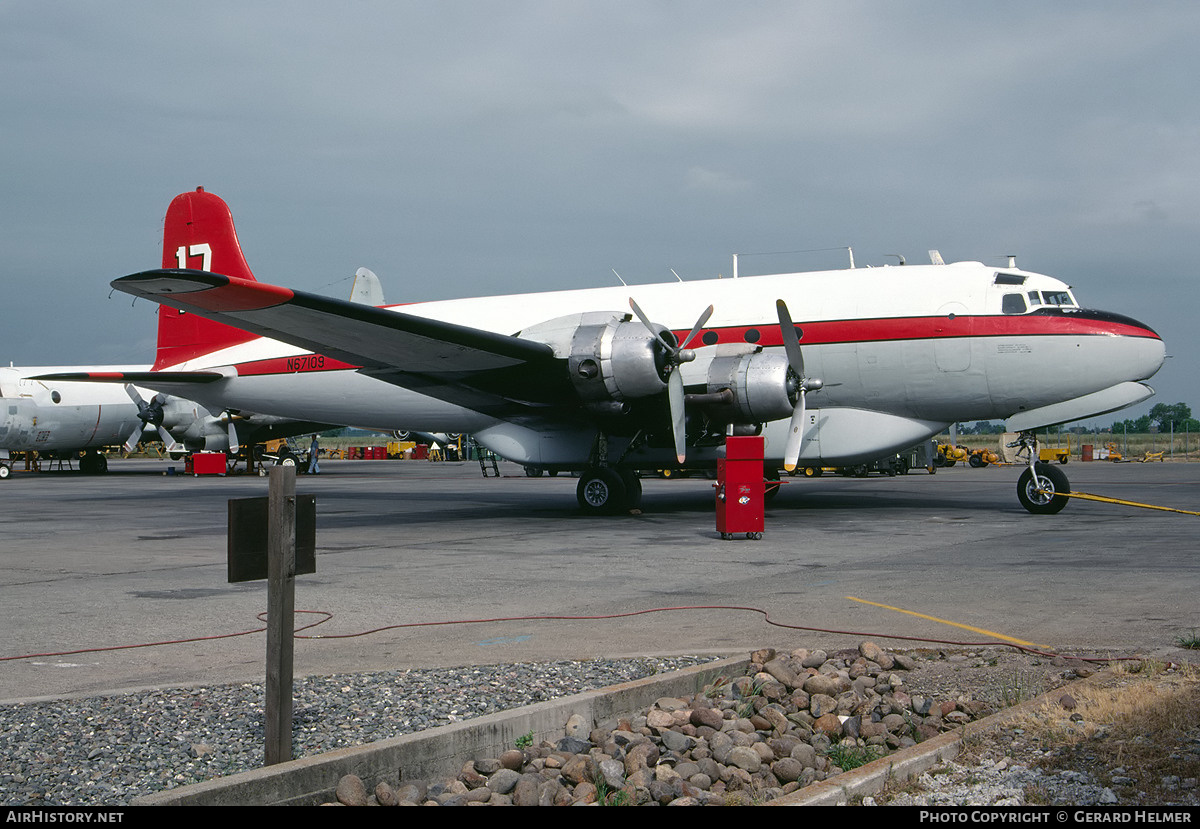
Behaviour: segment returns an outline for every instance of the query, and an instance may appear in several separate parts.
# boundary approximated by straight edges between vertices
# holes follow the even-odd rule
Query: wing
[[[382,380],[499,417],[513,417],[530,408],[567,406],[576,400],[559,359],[547,344],[468,327],[202,271],[163,269],[130,275],[111,282],[117,290],[190,312],[346,362]]]

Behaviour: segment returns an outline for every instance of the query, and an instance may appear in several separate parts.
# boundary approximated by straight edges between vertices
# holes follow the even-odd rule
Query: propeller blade
[[[144,427],[140,423],[133,431],[123,445],[124,450],[127,455],[133,452],[140,441],[141,435]]]
[[[796,468],[802,447],[806,423],[806,391],[803,385],[800,385],[799,398],[790,421],[788,435],[784,451],[784,470],[790,473]]]
[[[679,349],[682,350],[694,339],[699,331],[708,321],[714,311],[714,306],[710,305],[702,314],[686,337],[680,342]]]
[[[630,305],[635,314],[644,325],[666,349],[668,353],[674,356],[679,350],[678,346],[667,341],[645,314],[632,297],[629,298]]]
[[[229,452],[235,454],[239,452],[240,447],[237,436],[235,425],[233,419],[229,418],[227,428]]]
[[[686,431],[684,382],[677,366],[668,378],[668,392],[673,434],[677,459],[681,465],[686,461]]]
[[[804,366],[802,352],[795,331],[795,327],[786,304],[781,298],[777,303],[777,310],[785,352],[789,363],[798,376],[804,380]]]
[[[162,441],[167,452],[178,451],[182,451],[184,447],[174,439],[174,438],[166,428],[160,424],[157,429],[161,441]]]

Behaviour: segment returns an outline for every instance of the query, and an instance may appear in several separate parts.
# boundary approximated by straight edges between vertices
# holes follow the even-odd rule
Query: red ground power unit
[[[762,436],[740,437],[726,437],[725,458],[718,458],[716,493],[716,528],[723,539],[729,540],[739,533],[745,533],[746,538],[756,540],[761,539],[764,526],[765,492],[763,467],[764,441]]]
[[[185,470],[187,474],[200,475],[206,475],[213,474],[222,475],[226,473],[226,454],[221,452],[195,452],[188,456],[185,463]]]

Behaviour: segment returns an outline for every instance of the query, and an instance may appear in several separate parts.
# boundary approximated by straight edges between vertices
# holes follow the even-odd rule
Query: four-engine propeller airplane
[[[116,279],[114,288],[164,305],[159,312],[177,320],[160,339],[154,370],[107,378],[194,398],[215,410],[264,412],[297,419],[394,429],[467,432],[503,458],[537,469],[581,471],[577,499],[586,512],[618,511],[636,503],[641,493],[635,469],[713,466],[727,434],[765,433],[767,475],[802,464],[845,466],[868,462],[931,437],[955,421],[1006,419],[1010,430],[1020,432],[1106,413],[1147,399],[1154,391],[1143,383],[1163,365],[1165,346],[1153,329],[1126,316],[1080,308],[1069,286],[1046,275],[974,262],[868,268],[449,300],[370,308],[255,281],[243,256],[229,209],[221,199],[201,189],[175,197],[165,220],[163,268]],[[1056,512],[1065,505],[1066,478],[1059,471],[1033,462],[1017,484],[1020,502],[1032,512]]]

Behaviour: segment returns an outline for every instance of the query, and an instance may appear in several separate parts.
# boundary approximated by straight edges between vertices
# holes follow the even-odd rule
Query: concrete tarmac
[[[644,480],[643,514],[592,519],[578,514],[573,477],[526,478],[516,465],[500,464],[504,477],[483,479],[476,463],[328,461],[318,477],[298,476],[297,492],[317,494],[318,573],[297,578],[296,608],[333,614],[331,620],[303,634],[350,637],[299,640],[296,649],[296,675],[507,662],[691,653],[740,655],[756,647],[839,646],[871,638],[888,647],[923,646],[889,636],[978,643],[1004,637],[1075,655],[1100,652],[1195,660],[1175,639],[1200,629],[1200,563],[1196,555],[1197,517],[1075,500],[1058,516],[1030,516],[1016,502],[1017,467],[954,468],[899,477],[790,479],[767,512],[764,539],[721,541],[714,527],[712,482],[704,479]],[[165,476],[167,461],[111,461],[108,476],[16,472],[0,485],[4,544],[0,545],[1,700],[84,694],[147,686],[263,681],[265,633],[210,639],[262,628],[256,616],[266,610],[266,583],[226,583],[227,500],[267,494],[266,478]],[[1200,463],[1113,464],[1099,462],[1061,466],[1076,490],[1200,512]],[[706,607],[603,620],[522,620],[434,626],[429,623],[522,616],[599,616],[681,606]]]

